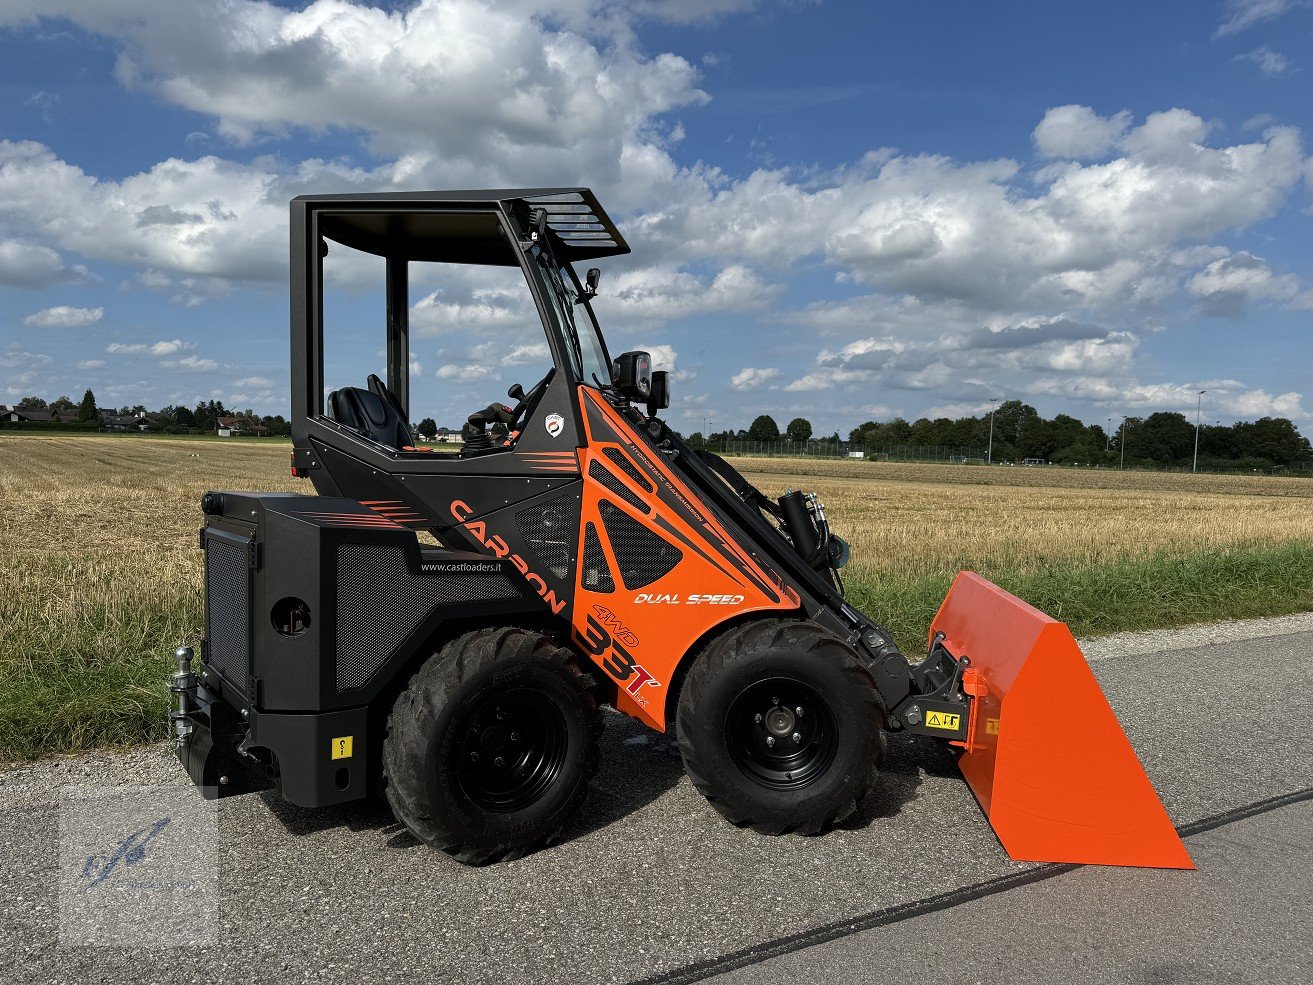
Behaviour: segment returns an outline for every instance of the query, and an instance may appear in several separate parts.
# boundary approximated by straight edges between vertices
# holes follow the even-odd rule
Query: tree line
[[[1057,464],[1069,464],[1164,468],[1191,467],[1195,455],[1195,423],[1179,412],[1158,412],[1142,417],[1126,417],[1114,428],[1087,424],[1065,413],[1046,419],[1035,408],[1016,399],[1000,403],[990,420],[991,414],[967,417],[863,422],[848,433],[850,447],[876,452],[907,446],[973,447],[997,463],[1036,459]],[[1211,470],[1262,469],[1313,465],[1313,448],[1291,420],[1280,417],[1266,417],[1251,421],[1201,423],[1198,436],[1199,467]],[[746,429],[730,429],[705,435],[696,431],[688,440],[695,446],[718,446],[735,441],[841,442],[839,433],[813,440],[813,427],[805,418],[793,418],[782,432],[774,418],[762,414]]]
[[[145,430],[164,433],[212,433],[217,430],[219,418],[236,418],[244,431],[254,431],[257,425],[271,436],[290,435],[290,423],[281,415],[259,415],[251,409],[229,409],[219,400],[198,401],[194,408],[179,404],[166,406],[153,413],[141,404],[102,408],[98,404],[92,390],[87,388],[81,401],[76,404],[66,395],[49,402],[37,396],[25,397],[13,406],[20,411],[47,411],[64,416],[76,410],[74,420],[77,425],[102,425],[107,417],[146,417]]]

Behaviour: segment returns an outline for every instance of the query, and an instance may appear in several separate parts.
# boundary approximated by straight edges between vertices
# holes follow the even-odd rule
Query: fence
[[[880,460],[930,462],[985,463],[987,450],[983,447],[916,445],[875,446],[843,442],[810,441],[806,442],[783,441],[771,442],[740,440],[708,441],[703,447],[718,454],[732,456],[847,458],[862,458]]]

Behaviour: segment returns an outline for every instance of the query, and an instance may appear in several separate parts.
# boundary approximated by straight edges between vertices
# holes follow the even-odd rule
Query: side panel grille
[[[629,516],[607,500],[601,500],[597,506],[620,571],[620,575],[626,589],[632,590],[642,588],[669,573],[682,559],[682,552]]]
[[[250,661],[250,541],[244,542],[207,534],[205,544],[206,635],[208,643],[208,663],[233,685],[245,691],[248,681]]]
[[[603,449],[603,454],[615,464],[617,468],[647,492],[652,494],[656,489],[649,479],[640,472],[632,460],[624,453],[616,448],[609,446]]]
[[[521,594],[503,573],[412,575],[403,547],[345,543],[337,548],[336,685],[339,691],[360,688],[395,653],[404,641],[438,606],[511,598]]]
[[[603,551],[594,525],[590,522],[586,526],[583,555],[583,587],[590,591],[601,593],[612,593],[615,589],[614,581]]]
[[[522,510],[515,517],[517,526],[528,547],[529,552],[541,567],[550,572],[555,578],[564,581],[572,577],[572,554],[578,527],[578,498],[571,493],[555,498],[542,505]]]
[[[588,472],[589,478],[597,482],[614,495],[623,500],[631,506],[643,513],[650,513],[650,507],[646,504],[617,478],[611,471],[602,465],[600,461],[594,459],[590,464]]]

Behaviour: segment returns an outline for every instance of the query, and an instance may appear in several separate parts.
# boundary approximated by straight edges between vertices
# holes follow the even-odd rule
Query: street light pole
[[[1111,430],[1111,416],[1107,420],[1108,428],[1105,434],[1106,438],[1105,445],[1105,451],[1110,450]]]
[[[994,416],[996,400],[991,400],[989,437],[987,455],[987,464],[992,465],[992,443],[994,427]]]
[[[1192,468],[1192,473],[1197,473],[1198,450],[1199,444],[1200,422],[1201,407],[1202,395],[1206,394],[1208,390],[1199,390],[1197,396],[1196,427],[1195,433],[1194,452]]]
[[[1120,429],[1120,437],[1119,441],[1120,449],[1120,459],[1119,470],[1124,469],[1125,447],[1125,441],[1129,418],[1123,418],[1123,422]]]

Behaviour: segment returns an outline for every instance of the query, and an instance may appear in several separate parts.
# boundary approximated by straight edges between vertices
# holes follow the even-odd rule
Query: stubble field
[[[817,491],[826,504],[833,528],[853,544],[853,562],[845,571],[850,600],[884,622],[913,650],[956,570],[974,568],[1084,633],[1313,610],[1313,480],[941,466],[867,462],[740,459],[735,463],[769,494],[795,487]],[[165,681],[173,646],[198,640],[202,620],[200,555],[196,547],[199,495],[209,488],[311,491],[288,473],[289,444],[281,442],[171,440],[132,436],[4,436],[0,448],[0,760],[159,738],[163,735]]]

